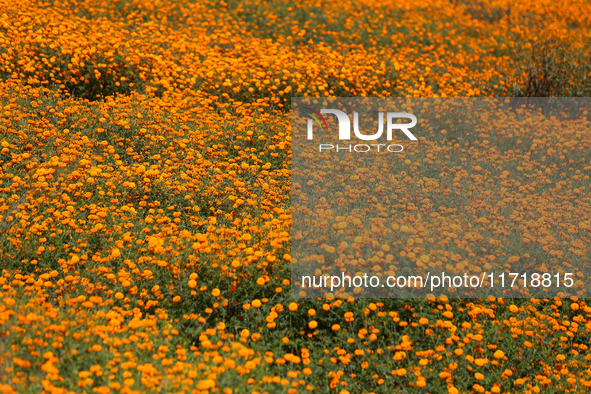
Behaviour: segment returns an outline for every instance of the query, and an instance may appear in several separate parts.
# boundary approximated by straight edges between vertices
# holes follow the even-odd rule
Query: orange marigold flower
[[[510,305],[509,310],[513,313],[517,313],[519,309],[518,307],[514,305]]]
[[[498,359],[500,359],[504,358],[505,355],[503,351],[501,350],[497,350],[494,354],[493,356]]]

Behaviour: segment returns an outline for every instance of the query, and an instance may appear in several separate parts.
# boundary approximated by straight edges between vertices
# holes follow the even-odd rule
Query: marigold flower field
[[[576,393],[591,391],[591,303],[585,299],[452,299],[291,298],[291,136],[289,112],[292,97],[358,96],[363,97],[586,96],[590,95],[591,3],[585,0],[426,0],[419,2],[404,0],[224,0],[116,0],[0,0],[0,392],[5,393],[385,393]],[[488,195],[504,195],[503,180],[539,185],[515,185],[503,198],[515,208],[505,222],[479,223],[502,234],[506,225],[519,231],[521,221],[529,221],[527,237],[511,241],[512,250],[490,243],[485,259],[528,259],[520,243],[544,252],[553,262],[589,261],[591,236],[591,135],[571,134],[569,139],[539,132],[522,156],[515,155],[519,173],[507,172],[497,157],[488,158],[499,168],[485,168],[494,180],[485,184]],[[461,200],[462,211],[442,212],[442,232],[469,257],[485,242],[462,230],[476,210],[487,212],[490,201],[481,197]],[[464,177],[452,163],[452,151],[464,141],[448,135],[444,155],[425,164],[451,168],[432,190],[453,189]],[[442,246],[414,237],[428,263]],[[428,215],[433,207],[423,204],[408,209]],[[408,172],[408,192],[421,181]],[[540,220],[534,223],[526,214],[533,205]],[[532,204],[525,198],[532,189],[538,194]]]

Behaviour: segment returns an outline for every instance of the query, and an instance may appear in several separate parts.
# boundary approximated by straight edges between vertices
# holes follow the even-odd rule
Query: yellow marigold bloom
[[[297,303],[293,302],[291,303],[290,303],[288,307],[290,311],[294,312],[298,310],[299,307]]]
[[[308,323],[308,327],[311,329],[316,329],[318,325],[318,323],[314,320],[313,320]]]
[[[255,308],[260,308],[260,307],[262,304],[260,300],[258,299],[256,299],[252,301],[252,306]]]

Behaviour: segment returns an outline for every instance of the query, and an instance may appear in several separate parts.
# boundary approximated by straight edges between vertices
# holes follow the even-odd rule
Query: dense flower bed
[[[584,392],[591,384],[591,353],[587,350],[591,328],[591,306],[583,299],[290,299],[290,98],[294,96],[492,96],[539,92],[573,95],[588,93],[588,59],[591,6],[583,0],[509,2],[500,0],[478,2],[429,0],[425,1],[198,1],[0,0],[0,320],[0,393],[275,393],[288,392],[355,393],[428,392],[435,393]],[[589,256],[591,204],[589,194],[589,135],[577,135],[577,145],[561,144],[561,152],[548,152],[553,135],[542,135],[526,162],[544,171],[536,157],[555,154],[560,160],[540,176],[569,191],[565,199],[542,212],[553,222],[556,215],[580,213],[578,227],[562,227],[569,252]],[[485,208],[486,200],[465,200],[466,211]],[[439,180],[451,189],[457,180],[452,176]],[[532,235],[542,248],[544,233]],[[477,248],[466,238],[464,248]]]

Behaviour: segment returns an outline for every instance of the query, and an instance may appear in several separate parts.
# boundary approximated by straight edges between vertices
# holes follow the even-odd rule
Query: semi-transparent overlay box
[[[377,298],[400,297],[412,298],[437,297],[590,297],[591,233],[591,129],[590,98],[293,98],[292,103],[292,216],[291,251],[292,293],[294,297],[368,297]]]

